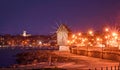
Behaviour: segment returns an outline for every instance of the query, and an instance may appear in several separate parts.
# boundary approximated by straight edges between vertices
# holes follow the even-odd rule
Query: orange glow
[[[77,36],[74,38],[77,39]]]
[[[106,39],[109,37],[105,36]]]
[[[68,39],[67,43],[69,44],[70,42]]]
[[[117,36],[118,34],[114,32],[113,31],[112,36]]]
[[[98,41],[100,41],[100,38],[95,39]]]
[[[91,35],[93,35],[93,32],[94,31],[90,30],[87,32]]]
[[[108,32],[109,30],[109,28],[105,28],[105,31]]]
[[[76,36],[73,34],[72,37],[73,38]]]
[[[83,34],[79,33],[77,34],[80,36]]]
[[[102,41],[102,38],[96,38],[97,41]]]
[[[117,35],[116,37],[115,35],[115,39],[118,39]]]
[[[42,43],[40,40],[39,42],[40,46]]]

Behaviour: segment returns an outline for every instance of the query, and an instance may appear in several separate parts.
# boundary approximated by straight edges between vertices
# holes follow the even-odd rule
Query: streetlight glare
[[[79,36],[83,35],[81,34],[83,33],[78,33]]]
[[[76,36],[73,34],[72,37],[73,38]]]
[[[39,45],[43,44],[41,43],[43,42],[39,41]]]
[[[100,38],[95,39],[98,41],[100,41]]]
[[[70,42],[68,39],[67,43],[69,44]]]
[[[91,35],[93,35],[93,32],[94,31],[90,30],[87,32]]]
[[[108,32],[109,30],[109,28],[105,28],[105,31]]]
[[[112,36],[117,36],[118,35],[115,31],[114,33],[113,31]]]

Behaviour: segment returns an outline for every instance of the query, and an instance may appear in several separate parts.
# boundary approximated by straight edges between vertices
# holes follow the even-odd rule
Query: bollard
[[[108,67],[106,67],[106,70],[108,70]]]
[[[120,70],[120,66],[118,66],[118,70]]]
[[[101,67],[101,70],[103,70],[103,67]]]
[[[117,70],[115,65],[114,70]]]
[[[111,65],[111,70],[112,70],[112,66]]]

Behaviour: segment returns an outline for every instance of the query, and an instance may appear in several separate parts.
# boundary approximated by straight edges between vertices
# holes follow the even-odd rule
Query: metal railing
[[[120,66],[119,65],[117,66],[105,67],[98,68],[90,69],[88,70],[120,70]]]

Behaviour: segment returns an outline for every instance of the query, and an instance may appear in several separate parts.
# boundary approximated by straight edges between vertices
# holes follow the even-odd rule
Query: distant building
[[[27,36],[31,36],[31,34],[27,34],[27,31],[23,31],[23,32],[22,36],[26,37]]]
[[[62,46],[67,46],[68,44],[68,42],[70,31],[68,28],[65,24],[61,24],[57,30],[56,34],[57,32],[57,45]]]

